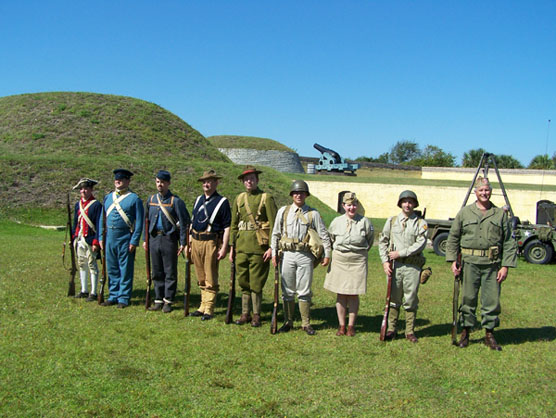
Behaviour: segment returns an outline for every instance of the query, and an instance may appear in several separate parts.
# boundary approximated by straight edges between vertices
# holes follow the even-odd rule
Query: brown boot
[[[252,319],[250,315],[248,314],[244,314],[242,313],[239,319],[234,322],[238,325],[243,325],[251,321]]]
[[[417,343],[418,341],[417,337],[413,333],[411,334],[406,334],[406,339],[413,343]]]
[[[351,337],[355,336],[355,330],[354,326],[352,326],[348,325],[347,331],[346,335]]]
[[[345,325],[340,325],[336,334],[336,336],[342,336],[346,335],[346,329]]]
[[[486,329],[485,340],[484,339],[485,345],[486,345],[493,350],[498,351],[502,351],[502,347],[498,344],[494,337],[493,332],[493,330],[490,330]]]
[[[469,340],[470,328],[465,326],[461,334],[460,340],[457,345],[458,345],[459,348],[466,348],[469,344]]]
[[[259,327],[261,326],[261,322],[260,315],[254,312],[253,317],[251,324],[252,327]]]

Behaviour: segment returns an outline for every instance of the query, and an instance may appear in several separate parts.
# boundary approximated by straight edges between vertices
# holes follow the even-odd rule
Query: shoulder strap
[[[284,237],[287,237],[287,217],[291,207],[291,205],[287,205],[284,211],[283,216],[281,228],[282,229],[281,231]]]
[[[161,202],[160,199],[158,192],[157,195],[156,193],[158,205],[170,223],[175,227],[176,227],[176,222],[175,220]],[[172,206],[173,204],[173,195],[171,201],[170,205]]]
[[[226,197],[221,197],[220,201],[219,201],[214,210],[209,220],[209,224],[207,228],[207,232],[210,232],[212,227],[212,225],[220,208],[224,202],[225,201],[227,200]]]
[[[203,195],[199,195],[196,199],[194,204],[193,206],[191,220],[192,224],[195,217],[195,212],[197,208],[199,202],[202,196]]]
[[[263,206],[266,202],[267,193],[262,193],[261,200],[258,207],[257,212],[257,217],[261,215],[261,210]]]

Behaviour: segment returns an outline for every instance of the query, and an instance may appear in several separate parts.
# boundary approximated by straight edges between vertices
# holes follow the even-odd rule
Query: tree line
[[[375,158],[371,157],[361,156],[354,161],[383,163],[388,164],[398,164],[423,167],[457,167],[456,158],[453,154],[446,152],[439,147],[432,145],[426,145],[422,150],[417,143],[410,141],[399,141],[387,152],[382,154]],[[510,155],[496,155],[496,163],[499,168],[518,168],[541,169],[556,169],[556,151],[551,157],[547,154],[540,154],[534,157],[529,164],[525,168],[517,159]],[[476,148],[468,151],[464,153],[462,161],[462,167],[477,167],[485,150],[482,148]]]

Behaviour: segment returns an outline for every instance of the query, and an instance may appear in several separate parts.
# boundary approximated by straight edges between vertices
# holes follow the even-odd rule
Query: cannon
[[[314,166],[316,171],[339,172],[351,172],[353,175],[357,169],[360,168],[360,164],[354,163],[347,163],[337,152],[325,147],[315,143],[314,148],[321,152],[321,156],[319,160],[319,164]]]

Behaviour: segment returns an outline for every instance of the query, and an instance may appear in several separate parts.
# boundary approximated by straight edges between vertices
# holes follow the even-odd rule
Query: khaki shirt
[[[463,261],[475,264],[489,264],[500,261],[502,266],[511,267],[516,267],[516,257],[517,246],[515,241],[511,236],[511,231],[507,214],[504,210],[493,205],[484,213],[473,203],[461,209],[452,223],[446,246],[446,260],[451,263],[457,259],[457,255],[461,248],[482,250],[486,250],[497,245],[499,253],[497,260],[491,260],[486,256],[462,254]]]
[[[316,230],[322,241],[324,249],[324,257],[330,258],[331,252],[331,242],[324,223],[318,211],[306,205],[300,208],[292,204],[288,213],[286,221],[286,225],[283,225],[283,218],[284,212],[287,206],[281,207],[278,211],[274,224],[271,243],[272,251],[272,255],[276,257],[278,250],[278,244],[282,236],[282,228],[286,228],[287,237],[294,239],[303,240],[307,234],[308,229],[310,225],[302,221],[297,214],[298,209],[302,213],[305,219],[308,220],[308,213],[311,212],[312,220],[312,227]]]
[[[374,227],[369,219],[358,214],[356,214],[352,220],[345,214],[336,218],[332,221],[328,230],[332,241],[334,250],[345,252],[349,252],[365,250],[368,251],[372,246],[374,239]]]
[[[379,239],[379,253],[382,263],[389,262],[388,253],[391,249],[397,251],[401,257],[410,257],[420,255],[426,246],[427,240],[426,236],[427,230],[427,224],[425,220],[419,217],[414,213],[407,218],[402,212],[396,216],[388,218]],[[392,248],[389,247],[392,242]]]
[[[268,246],[261,247],[258,242],[255,230],[239,230],[239,226],[240,222],[252,224],[251,219],[247,211],[242,193],[235,198],[232,208],[232,217],[230,235],[230,245],[236,244],[236,251],[249,254],[263,254],[268,248]],[[267,193],[264,203],[260,209],[260,214],[257,213],[262,199],[263,192],[258,188],[252,192],[247,192],[247,199],[249,207],[255,220],[260,222],[269,223],[268,232],[268,237],[271,234],[277,210],[273,197]]]

